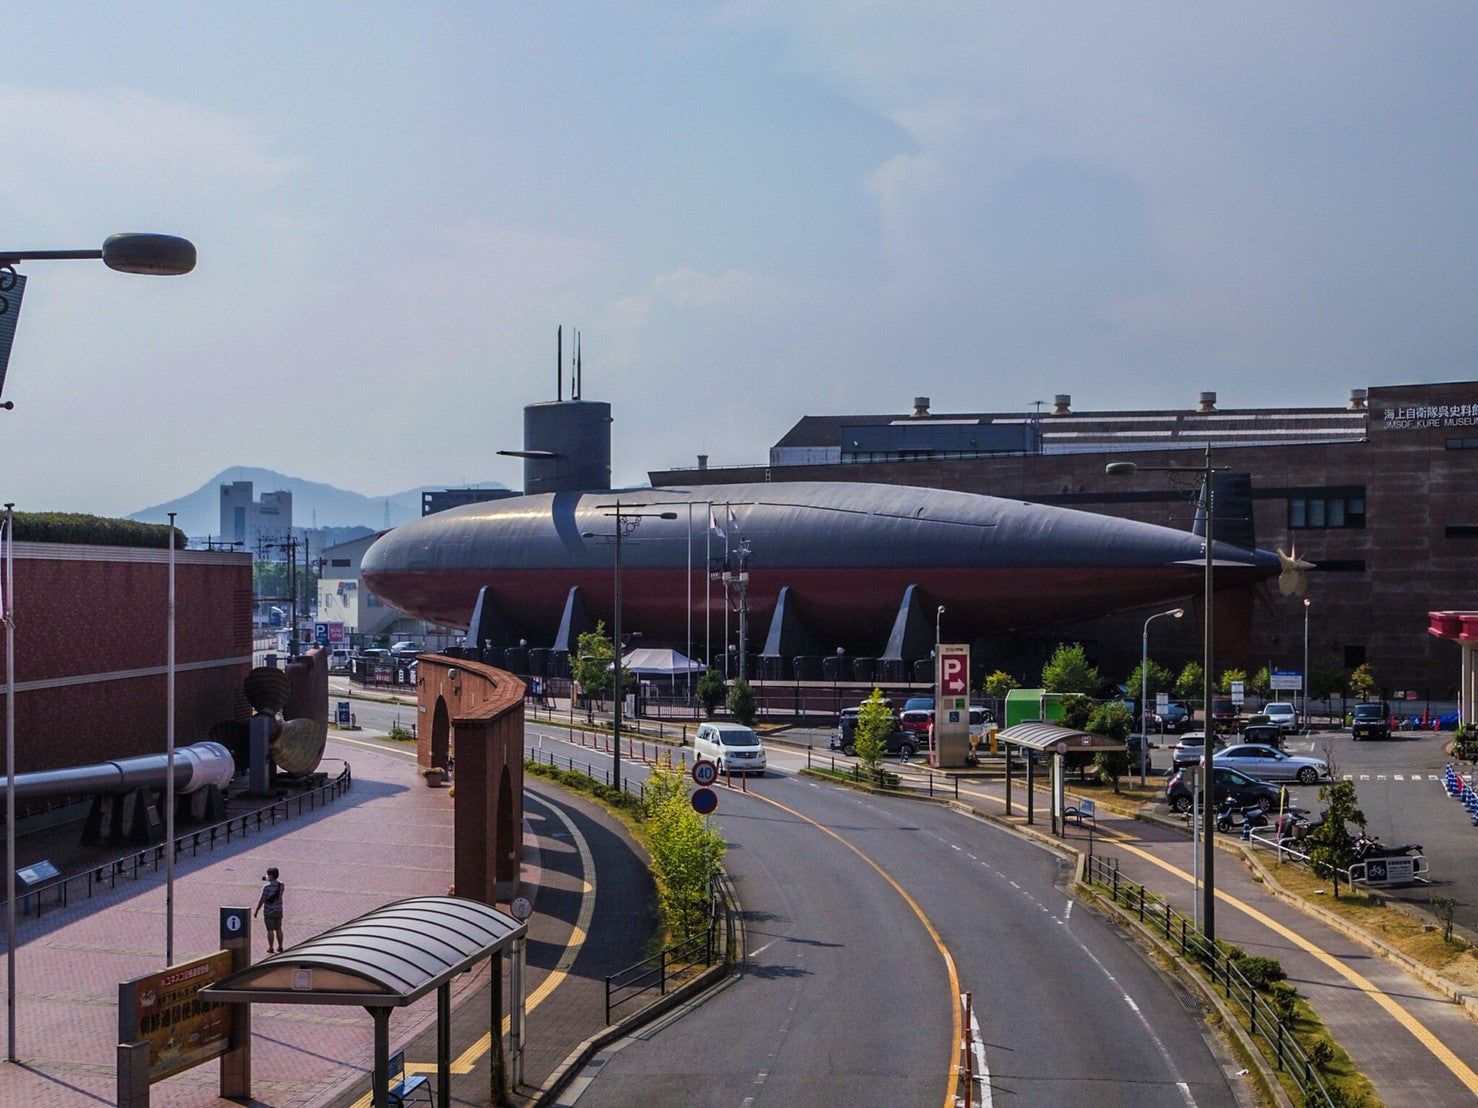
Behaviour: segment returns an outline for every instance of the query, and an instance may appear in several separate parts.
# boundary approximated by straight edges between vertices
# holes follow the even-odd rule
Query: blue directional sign
[[[707,816],[716,810],[718,802],[717,795],[711,788],[697,788],[691,796],[691,805],[697,813]]]

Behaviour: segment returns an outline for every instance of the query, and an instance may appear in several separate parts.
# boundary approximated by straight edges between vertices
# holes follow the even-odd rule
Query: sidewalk
[[[174,960],[181,963],[218,949],[219,907],[255,905],[267,865],[279,866],[286,887],[284,936],[288,946],[400,897],[445,894],[452,880],[452,802],[448,790],[426,788],[415,768],[414,751],[382,750],[364,742],[330,737],[325,768],[344,758],[353,768],[353,788],[317,809],[176,865],[174,888]],[[17,1064],[0,1064],[0,1103],[33,1105],[114,1104],[119,982],[165,967],[166,880],[162,869],[100,896],[18,921],[16,1012]],[[601,976],[640,958],[646,934],[637,924],[642,912],[628,898],[644,895],[640,881],[603,882],[612,895],[596,899],[583,893],[597,884],[572,847],[576,838],[589,844],[589,858],[629,874],[631,845],[594,810],[560,816],[551,802],[532,798],[524,828],[526,860],[522,893],[534,900],[525,985],[531,1000],[527,1078],[540,1084],[573,1047],[605,1025],[601,981],[577,976],[588,965]],[[253,1011],[253,1105],[293,1108],[356,1102],[368,1089],[373,1057],[373,1023],[360,1008],[258,1005]],[[407,1068],[434,1061],[435,998],[429,997],[391,1015],[391,1044],[407,1046]],[[210,1062],[152,1085],[151,1102],[162,1107],[237,1104],[218,1099],[218,1063]],[[486,970],[455,985],[453,1003],[472,1033],[487,1033],[488,1006],[462,1003],[486,988]],[[574,927],[590,913],[612,940],[580,945],[569,976],[553,973]],[[260,924],[253,920],[253,954],[265,951]],[[550,978],[535,1011],[532,998]]]

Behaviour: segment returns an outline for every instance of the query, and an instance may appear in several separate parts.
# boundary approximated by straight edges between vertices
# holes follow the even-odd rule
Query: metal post
[[[1309,620],[1311,601],[1307,598],[1303,599],[1304,612],[1304,660],[1302,680],[1302,701],[1303,733],[1307,735],[1310,731],[1308,712],[1308,695],[1310,679],[1309,668]]]
[[[1172,616],[1178,619],[1184,615],[1184,609],[1178,608],[1150,616],[1144,623],[1142,641],[1142,658],[1141,675],[1142,679],[1141,698],[1141,730],[1139,776],[1139,784],[1143,787],[1146,783],[1146,769],[1148,740],[1147,675],[1148,653],[1148,631],[1150,622],[1163,616]]]
[[[1208,441],[1205,447],[1204,483],[1205,517],[1204,537],[1205,545],[1204,590],[1205,594],[1203,679],[1207,728],[1204,758],[1202,817],[1204,822],[1202,847],[1203,855],[1203,930],[1208,943],[1215,943],[1214,826],[1215,815],[1213,757],[1215,746],[1215,730],[1212,718],[1213,660],[1213,540],[1214,496],[1211,445]]]
[[[613,767],[613,785],[619,793],[621,789],[621,754],[622,690],[621,559],[623,528],[621,505],[617,500],[615,507],[614,586],[614,617],[613,621],[614,669],[613,740],[614,744]]]
[[[168,582],[166,732],[165,833],[167,846],[166,865],[166,967],[174,965],[175,782],[175,726],[176,704],[175,696],[176,636],[176,611],[175,512],[169,512],[168,555]]]
[[[5,503],[5,532],[3,610],[6,656],[6,864],[7,898],[6,926],[7,950],[7,1061],[17,1062],[16,1033],[16,975],[15,952],[16,944],[15,771],[15,652],[13,611],[14,591],[13,552],[14,538],[14,504]]]

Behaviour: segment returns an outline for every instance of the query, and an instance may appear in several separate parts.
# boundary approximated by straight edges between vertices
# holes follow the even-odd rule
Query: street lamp
[[[1141,693],[1141,731],[1139,773],[1139,782],[1141,786],[1145,785],[1148,738],[1147,670],[1148,660],[1148,633],[1149,625],[1154,619],[1169,616],[1179,619],[1184,615],[1184,608],[1176,608],[1151,615],[1144,623],[1142,640]]]
[[[613,688],[613,784],[619,793],[621,789],[621,724],[622,718],[621,547],[624,534],[638,527],[642,518],[677,519],[676,511],[644,512],[629,510],[650,507],[646,504],[623,504],[618,501],[614,504],[596,505],[605,515],[615,518],[615,528],[612,535],[601,536],[593,532],[582,532],[582,538],[609,537],[614,538],[614,595],[613,642],[615,649]]]
[[[0,319],[0,390],[3,385],[26,278],[15,272],[14,265],[27,260],[101,260],[110,268],[122,272],[150,275],[182,275],[190,272],[196,265],[196,247],[186,239],[148,232],[111,235],[99,250],[50,251],[0,250],[0,317],[11,316],[9,320]],[[7,970],[7,1061],[17,1062],[15,1004],[16,890],[15,843],[14,694],[12,605],[14,520],[13,505],[5,505],[5,580],[3,612],[6,623],[7,691],[6,872],[7,894],[6,927]],[[14,402],[4,401],[0,409],[11,410]]]
[[[1304,660],[1302,682],[1302,704],[1303,730],[1304,734],[1310,733],[1308,714],[1308,693],[1310,680],[1309,667],[1309,617],[1311,602],[1309,598],[1303,598],[1304,614]]]
[[[1204,447],[1204,463],[1200,468],[1144,466],[1125,461],[1107,463],[1104,470],[1107,475],[1129,475],[1141,470],[1148,472],[1197,473],[1201,476],[1201,497],[1204,508],[1204,562],[1203,671],[1203,710],[1205,722],[1202,785],[1202,818],[1204,825],[1201,844],[1202,854],[1202,933],[1209,944],[1215,943],[1214,898],[1215,809],[1212,762],[1215,741],[1214,722],[1212,717],[1213,657],[1213,542],[1214,497],[1211,446],[1209,441]]]

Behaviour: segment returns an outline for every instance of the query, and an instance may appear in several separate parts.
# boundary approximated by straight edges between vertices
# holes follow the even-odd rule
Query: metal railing
[[[605,977],[605,1023],[610,1025],[618,1008],[656,991],[658,1000],[671,989],[695,977],[718,961],[729,962],[734,942],[733,910],[716,881],[710,888],[710,911],[708,925],[704,930],[664,949],[633,965]]]
[[[177,835],[174,842],[175,859],[197,856],[202,849],[211,850],[251,833],[302,814],[336,798],[352,786],[351,768],[347,762],[337,776],[321,785],[219,823]],[[84,872],[61,877],[37,885],[16,896],[24,916],[35,914],[38,919],[49,903],[51,908],[65,908],[75,899],[87,899],[96,894],[114,889],[120,880],[137,880],[142,873],[159,871],[165,861],[167,845],[160,843],[90,868]]]
[[[1278,1015],[1265,995],[1251,984],[1222,946],[1210,943],[1192,922],[1171,908],[1161,895],[1122,877],[1116,860],[1102,856],[1088,856],[1084,873],[1089,883],[1104,890],[1117,905],[1136,915],[1142,924],[1160,936],[1194,972],[1198,967],[1229,1003],[1239,1009],[1255,1042],[1261,1039],[1263,1052],[1279,1071],[1286,1073],[1307,1104],[1336,1105],[1314,1064],[1294,1036],[1293,1028]]]

